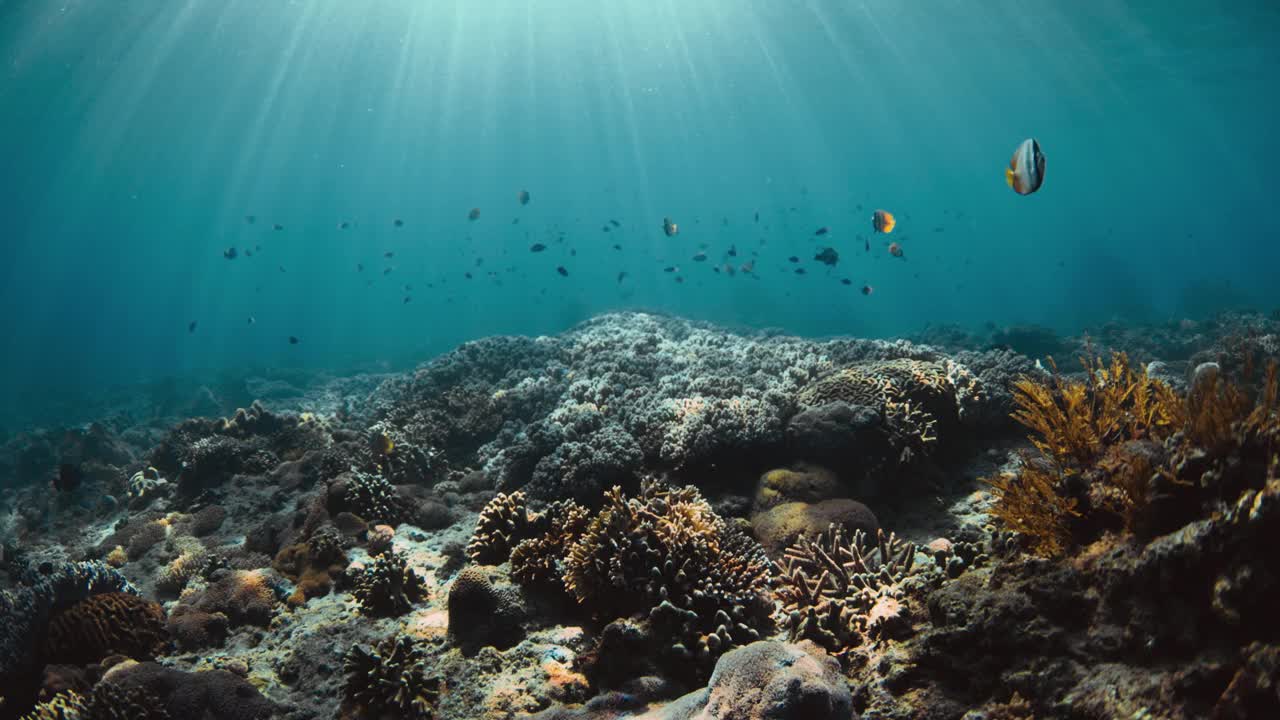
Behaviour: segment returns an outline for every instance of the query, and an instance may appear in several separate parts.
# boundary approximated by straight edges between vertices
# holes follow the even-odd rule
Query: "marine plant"
[[[1185,396],[1179,396],[1169,385],[1132,366],[1124,353],[1114,353],[1109,361],[1084,359],[1084,379],[1067,379],[1057,372],[1046,382],[1024,377],[1016,383],[1014,419],[1032,432],[1029,439],[1039,454],[1024,453],[1019,471],[985,481],[995,498],[990,513],[1005,526],[1026,538],[1033,553],[1048,557],[1062,556],[1079,540],[1096,530],[1116,527],[1130,533],[1149,534],[1170,530],[1206,511],[1206,503],[1231,502],[1245,489],[1260,487],[1280,450],[1280,397],[1276,363],[1270,364],[1257,391],[1252,394],[1246,385],[1226,382],[1215,366],[1201,367]]]

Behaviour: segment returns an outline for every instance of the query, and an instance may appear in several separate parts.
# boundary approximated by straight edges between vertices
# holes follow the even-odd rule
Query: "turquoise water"
[[[644,308],[745,327],[775,327],[802,334],[900,335],[934,324],[1036,323],[1071,332],[1112,319],[1173,319],[1243,305],[1269,310],[1280,302],[1273,160],[1279,157],[1280,4],[1235,2],[702,0],[693,1],[127,0],[0,0],[0,188],[4,212],[2,398],[203,371],[252,367],[399,367],[489,333],[553,333],[604,310]],[[1043,190],[1022,198],[1005,187],[1002,173],[1016,144],[1034,135],[1048,158]],[[876,207],[894,211],[905,258],[893,259],[869,223]],[[755,276],[712,271],[721,262],[746,263],[755,251]],[[828,244],[841,254],[832,270],[810,258]],[[680,223],[677,237],[662,234],[664,216]]]

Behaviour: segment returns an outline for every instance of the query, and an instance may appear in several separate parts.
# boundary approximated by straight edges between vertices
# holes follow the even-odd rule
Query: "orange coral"
[[[1070,519],[1079,516],[1074,499],[1063,496],[1059,491],[1061,477],[1055,470],[1047,470],[1033,462],[1025,462],[1020,473],[1003,475],[985,481],[993,493],[995,501],[990,510],[992,516],[1010,529],[1029,538],[1033,552],[1044,557],[1061,556],[1070,544]]]

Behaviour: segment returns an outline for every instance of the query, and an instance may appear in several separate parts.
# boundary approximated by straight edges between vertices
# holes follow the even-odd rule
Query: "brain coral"
[[[53,616],[50,621],[45,641],[44,657],[47,662],[84,665],[95,662],[109,655],[120,654],[136,659],[150,659],[162,648],[166,640],[164,612],[160,605],[128,593],[114,592],[92,596]]]

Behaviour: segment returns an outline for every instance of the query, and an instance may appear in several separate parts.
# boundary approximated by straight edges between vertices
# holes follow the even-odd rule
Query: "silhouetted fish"
[[[480,208],[476,207],[471,209],[468,214],[468,220],[474,221],[479,218],[481,213]]]
[[[795,268],[794,273],[798,275],[802,275],[806,274],[806,272],[805,268]]]
[[[829,266],[837,265],[839,257],[837,251],[830,247],[827,247],[813,257],[814,259],[823,263]]]
[[[252,249],[246,248],[244,252],[245,257],[252,257],[253,253]]]
[[[796,256],[793,255],[788,258],[789,262],[793,263],[797,263],[801,260]]]
[[[404,223],[403,220],[397,218],[397,219],[393,220],[393,225],[398,228],[403,227]]]
[[[543,252],[546,248],[545,244],[540,243],[536,243],[530,246],[530,251],[534,253],[538,253]]]
[[[392,251],[386,251],[388,252],[384,252],[383,257],[389,259],[393,257],[395,253]]]
[[[273,224],[273,230],[276,231],[282,231],[285,227],[281,224]]]
[[[411,302],[412,298],[408,296],[407,296],[403,298],[402,304],[408,304]]]
[[[526,190],[522,190],[517,193],[517,198],[520,205],[528,205],[531,198],[530,193]]]
[[[245,220],[248,224],[252,224],[256,223],[256,216],[252,215],[246,215]]]
[[[384,269],[382,274],[385,276],[385,275],[389,275],[393,270],[393,269],[394,268],[388,267]]]
[[[299,344],[300,340],[295,336],[289,336],[288,339],[289,344],[294,345]]]
[[[229,247],[224,250],[223,253],[224,258],[231,260],[235,259],[238,255],[238,250],[234,247]]]
[[[350,224],[346,221],[343,221],[338,224],[338,229],[345,230],[349,228]]]
[[[194,320],[189,323],[188,328],[189,333],[194,333],[197,327],[197,321]]]
[[[628,272],[622,271],[617,274],[617,282],[620,283],[628,276]]]
[[[615,219],[610,219],[609,222],[612,226],[616,228],[620,227],[620,222]]]
[[[357,272],[361,272],[365,269],[364,268],[363,264],[359,263],[358,262],[356,266]]]
[[[842,285],[846,285],[847,286],[852,284],[852,283],[851,279],[847,278],[842,278],[840,281]]]
[[[674,266],[668,266],[664,268],[664,272],[668,273],[672,273],[678,271],[678,267]]]
[[[707,258],[707,253],[699,251],[701,252],[696,253],[692,258],[695,262],[704,262]]]
[[[821,236],[825,235],[829,233],[829,228],[824,226],[816,230],[814,233],[815,236]]]
[[[678,224],[669,218],[664,218],[662,227],[665,235],[669,237],[674,236],[679,233],[679,228]]]
[[[731,245],[727,253],[729,257],[736,257],[737,253],[736,246]]]
[[[621,251],[623,247],[619,244],[613,244],[612,247],[614,250]]]
[[[559,266],[555,269],[561,276],[565,276],[567,277],[569,273],[568,273],[567,269],[563,266]]]

